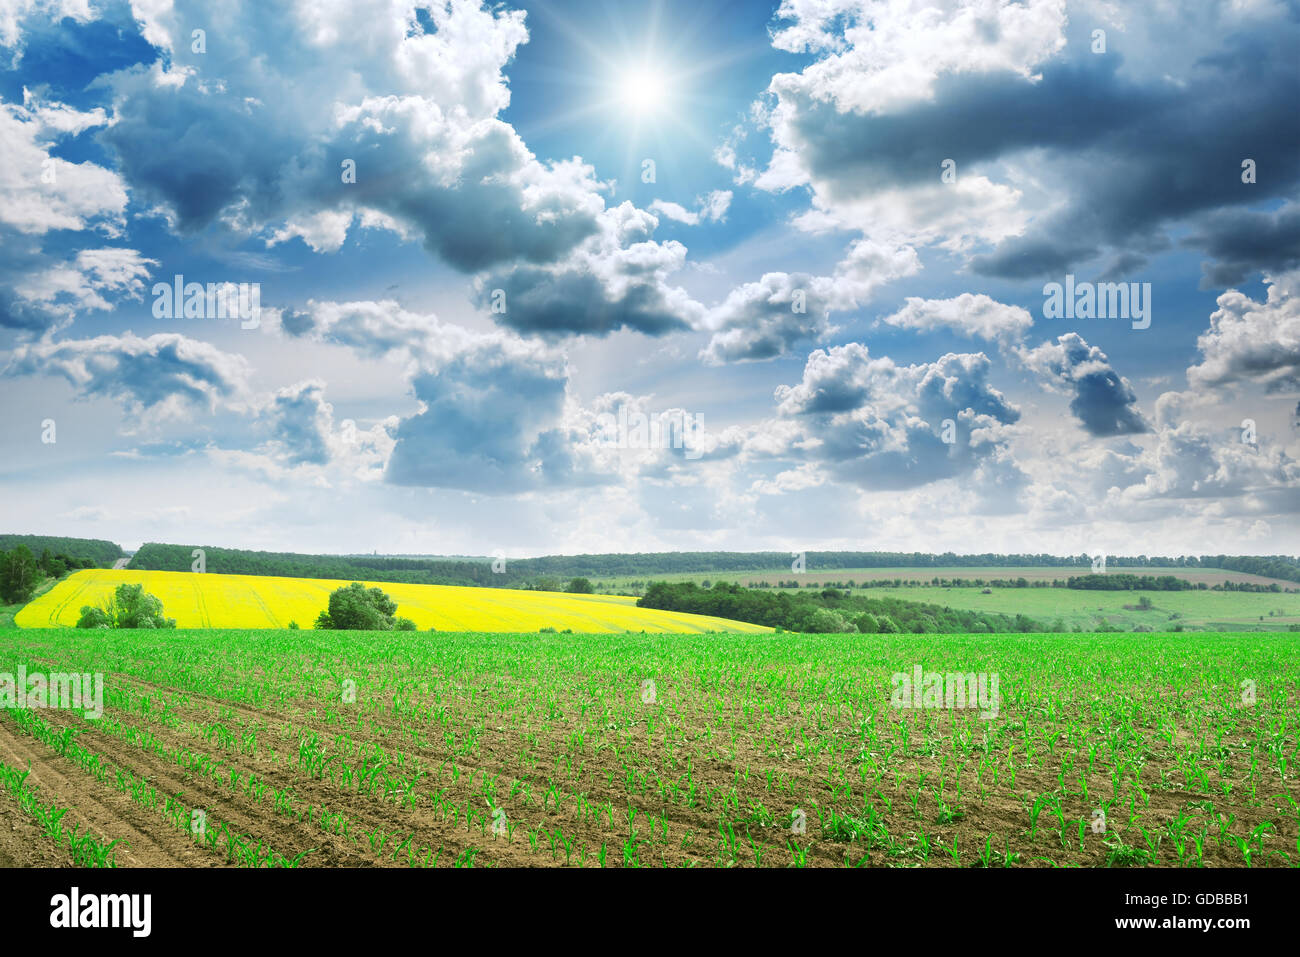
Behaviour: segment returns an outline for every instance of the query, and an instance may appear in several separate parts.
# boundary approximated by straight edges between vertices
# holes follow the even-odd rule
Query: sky
[[[826,549],[1148,555],[1300,553],[1300,3],[1275,1],[839,0],[494,3],[379,0],[195,3],[178,0],[0,0],[0,524],[3,531],[292,551],[525,556],[617,551]]]

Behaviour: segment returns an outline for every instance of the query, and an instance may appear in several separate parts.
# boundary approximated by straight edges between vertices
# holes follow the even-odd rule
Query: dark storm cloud
[[[891,113],[848,113],[799,89],[783,89],[800,157],[831,203],[894,187],[927,186],[935,182],[941,159],[954,157],[960,170],[985,169],[989,163],[1041,150],[1042,164],[1034,175],[1071,198],[1065,207],[972,261],[977,273],[1016,279],[1059,273],[1109,246],[1162,247],[1164,227],[1207,210],[1293,195],[1300,181],[1300,124],[1295,121],[1295,104],[1300,101],[1300,72],[1293,67],[1300,27],[1294,19],[1223,37],[1223,54],[1194,63],[1184,84],[1129,79],[1120,70],[1124,57],[1116,42],[1105,55],[1090,54],[1085,34],[1041,66],[1041,79],[1033,80],[1009,72],[948,74],[935,80],[933,98]],[[1255,185],[1241,182],[1242,159],[1254,159],[1260,172]],[[1241,261],[1243,265],[1268,262],[1270,249],[1262,245]]]
[[[1050,386],[1072,393],[1069,408],[1088,433],[1095,437],[1110,437],[1143,433],[1151,430],[1136,406],[1137,398],[1127,381],[1113,370],[1105,353],[1089,344],[1075,332],[1058,337],[1056,343],[1047,342],[1032,350],[1022,350],[1021,355],[1028,366],[1044,378]]]
[[[1300,266],[1300,204],[1292,202],[1275,211],[1254,211],[1238,209],[1214,211],[1201,221],[1199,231],[1183,243],[1202,250],[1216,261],[1205,264],[1201,288],[1221,288],[1240,284],[1252,278],[1257,271],[1268,273],[1286,271]]]

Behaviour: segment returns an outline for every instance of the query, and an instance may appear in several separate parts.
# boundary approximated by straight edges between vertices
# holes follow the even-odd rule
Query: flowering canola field
[[[16,613],[15,625],[26,628],[75,626],[83,606],[103,604],[120,584],[139,584],[162,601],[165,615],[176,620],[178,628],[287,628],[292,620],[303,628],[311,628],[318,614],[327,607],[330,592],[348,583],[335,580],[160,571],[87,569],[75,573]],[[635,607],[636,598],[475,587],[365,582],[386,592],[398,605],[397,615],[412,619],[420,629],[490,632],[533,632],[545,627],[592,633],[633,631],[662,632],[769,632],[770,628],[719,618]]]

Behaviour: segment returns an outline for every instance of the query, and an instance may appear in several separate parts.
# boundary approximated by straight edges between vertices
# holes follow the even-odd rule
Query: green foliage
[[[786,571],[790,568],[789,552],[678,552],[635,554],[599,554],[512,559],[500,573],[492,570],[492,559],[446,558],[427,556],[347,556],[253,551],[204,546],[209,571],[231,574],[268,575],[420,583],[524,587],[558,590],[575,576],[589,579],[691,573]],[[807,568],[825,571],[859,568],[980,568],[1051,567],[1089,569],[1092,560],[1086,555],[913,553],[901,552],[806,552]],[[1147,557],[1106,556],[1109,567],[1224,568],[1300,582],[1300,560],[1284,556],[1254,557],[1211,556]],[[190,571],[193,544],[177,545],[148,543],[135,553],[130,569]],[[53,550],[77,553],[52,545]],[[115,551],[118,546],[102,543]]]
[[[55,557],[64,559],[69,568],[109,567],[123,555],[121,547],[113,542],[102,540],[36,535],[0,534],[0,550],[9,551],[20,545],[27,547],[35,556],[48,551]]]
[[[637,606],[707,615],[809,633],[844,633],[864,630],[863,626],[880,633],[996,633],[1046,631],[1045,627],[1021,614],[1013,617],[993,612],[964,610],[894,598],[868,598],[832,588],[776,592],[755,588],[744,588],[734,583],[717,582],[711,589],[703,589],[691,582],[674,583],[654,582],[639,601]]]
[[[413,631],[416,625],[408,618],[396,618],[397,604],[385,593],[377,587],[367,588],[358,581],[335,590],[330,596],[327,610],[321,612],[315,623],[315,628],[323,630],[351,630],[384,631],[394,630]]]
[[[145,592],[141,584],[123,584],[118,586],[113,595],[103,606],[83,606],[76,628],[131,629],[174,629],[177,622],[164,616],[162,603],[157,597]]]
[[[839,613],[826,608],[818,608],[810,615],[806,623],[806,630],[813,633],[826,634],[835,634],[857,632],[856,626]]]
[[[105,629],[115,627],[113,619],[106,609],[94,606],[83,606],[76,627],[81,628]]]
[[[73,569],[93,567],[94,563],[89,558],[77,558],[64,553],[55,554],[48,546],[42,549],[39,559],[35,558],[32,550],[24,541],[18,541],[9,552],[0,551],[0,603],[9,605],[24,604],[31,600],[46,577],[59,579]],[[0,542],[28,539],[38,542],[46,540],[36,536],[0,536]],[[55,542],[75,540],[48,539]]]
[[[565,589],[566,592],[580,594],[591,594],[594,590],[590,580],[584,577],[575,577],[569,581]]]
[[[19,545],[13,551],[6,554],[0,554],[0,598],[7,604],[25,603],[31,599],[37,586],[44,576],[30,549],[25,545]]]

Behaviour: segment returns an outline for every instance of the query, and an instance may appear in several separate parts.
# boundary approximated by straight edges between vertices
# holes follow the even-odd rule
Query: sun
[[[622,72],[617,80],[616,104],[637,116],[643,117],[665,112],[672,100],[672,84],[667,71],[650,66],[640,66]]]

